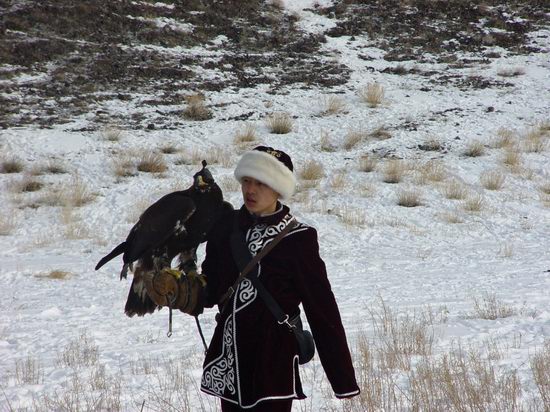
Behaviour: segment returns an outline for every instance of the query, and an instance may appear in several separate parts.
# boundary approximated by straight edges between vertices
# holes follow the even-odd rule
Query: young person
[[[268,147],[260,146],[243,154],[234,172],[236,179],[240,182],[244,204],[232,219],[225,219],[218,224],[206,247],[206,256],[202,266],[202,273],[207,279],[206,307],[218,306],[222,312],[216,316],[217,324],[204,362],[201,391],[221,398],[222,411],[290,411],[293,399],[305,399],[299,376],[297,340],[288,327],[279,323],[249,279],[240,282],[233,293],[228,294],[240,272],[235,262],[230,244],[231,234],[238,229],[244,234],[249,252],[253,256],[269,243],[294,219],[287,205],[280,203],[292,197],[296,183],[292,161],[285,152]],[[291,317],[298,313],[302,305],[314,338],[318,356],[336,397],[347,398],[359,394],[346,337],[337,305],[327,275],[325,265],[320,256],[316,229],[299,222],[262,258],[258,266],[258,278],[284,312]],[[219,302],[225,296],[225,302]]]

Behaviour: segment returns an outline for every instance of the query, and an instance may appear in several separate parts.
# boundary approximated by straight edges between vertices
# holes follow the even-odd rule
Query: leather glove
[[[170,306],[178,309],[183,312],[195,316],[203,312],[204,306],[204,298],[206,283],[206,277],[202,275],[197,274],[196,271],[191,271],[186,275],[179,270],[167,268],[156,274],[150,277],[150,280],[145,282],[146,289],[149,296],[158,306]]]

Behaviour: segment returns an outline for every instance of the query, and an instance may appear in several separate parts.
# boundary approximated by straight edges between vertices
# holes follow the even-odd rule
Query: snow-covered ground
[[[73,392],[80,381],[89,397],[74,401],[94,403],[94,393],[110,393],[122,410],[144,410],[170,410],[152,398],[152,393],[171,394],[170,402],[192,410],[216,410],[218,402],[198,393],[202,347],[193,318],[178,313],[174,320],[174,336],[167,338],[168,312],[164,310],[143,318],[126,318],[123,308],[130,282],[118,280],[120,260],[114,260],[97,272],[93,269],[99,258],[124,239],[142,209],[165,193],[187,187],[199,165],[176,162],[182,157],[218,156],[223,160],[210,168],[225,190],[225,197],[237,207],[241,201],[238,187],[229,182],[241,150],[233,141],[236,131],[244,129],[243,121],[222,120],[252,111],[256,113],[248,120],[257,127],[257,141],[288,152],[299,169],[312,158],[322,164],[325,175],[317,186],[307,189],[304,184],[289,204],[299,219],[318,228],[321,248],[352,348],[363,331],[374,335],[370,312],[382,303],[398,313],[410,313],[429,307],[445,314],[445,321],[435,326],[434,357],[459,344],[486,351],[488,344],[496,342],[501,352],[498,372],[516,370],[523,388],[522,401],[538,396],[529,360],[550,338],[550,193],[550,107],[549,29],[530,34],[533,43],[544,47],[546,52],[514,56],[501,49],[502,57],[461,69],[406,61],[404,67],[505,81],[512,85],[478,89],[434,84],[425,75],[381,73],[382,69],[396,65],[378,58],[363,61],[357,54],[382,55],[363,36],[330,38],[323,47],[353,70],[349,83],[331,90],[288,88],[284,94],[268,94],[263,87],[206,93],[214,118],[203,122],[186,121],[178,130],[124,130],[119,141],[107,141],[101,133],[71,131],[87,125],[86,116],[49,129],[15,128],[0,131],[0,152],[6,157],[17,156],[28,171],[53,159],[69,172],[34,177],[46,185],[37,192],[15,193],[26,172],[0,175],[3,226],[15,223],[0,239],[0,410],[55,410],[57,400]],[[159,175],[143,173],[121,179],[113,173],[113,162],[123,154],[155,150],[170,144],[180,149],[179,153],[163,155],[169,170]],[[294,410],[322,410],[327,393],[316,384],[321,368],[317,359],[304,367],[304,385],[312,400],[295,404]],[[94,198],[81,207],[46,206],[43,196],[57,187],[64,187],[67,194],[84,186]],[[508,129],[519,142],[520,164],[513,169],[502,162],[507,149],[495,147],[499,130]],[[291,11],[301,15],[300,25],[306,30],[321,31],[332,23],[304,9],[312,2],[286,2]],[[491,320],[481,319],[473,304],[491,297],[510,310],[511,316]],[[293,130],[285,135],[270,134],[263,118],[278,110],[293,116]],[[374,81],[385,87],[385,101],[373,109],[361,101],[357,91]],[[409,168],[400,184],[383,183],[383,171],[390,158],[403,159]],[[349,150],[342,148],[350,131],[372,132],[381,126],[392,135],[389,139],[366,138]],[[163,382],[160,376],[175,377],[166,369],[177,368],[186,378],[189,400],[175,399],[174,382]],[[486,190],[479,181],[482,174],[495,169],[505,179],[500,190]],[[340,114],[322,115],[324,97],[335,95],[347,105]],[[420,207],[404,207],[396,204],[401,189],[415,190],[420,196]],[[444,170],[441,182],[422,177],[420,167],[433,159]],[[465,201],[447,199],[444,190],[452,180],[462,183],[468,194]],[[529,130],[542,130],[543,151],[532,152],[525,150]],[[370,174],[359,170],[359,158],[366,153],[379,155],[378,168]],[[213,333],[215,311],[208,309],[201,318],[207,338]],[[484,144],[484,155],[470,158],[462,153],[476,139]],[[423,151],[417,147],[431,138],[441,142],[443,151]],[[480,211],[467,211],[463,204],[474,195],[483,199]],[[525,74],[503,79],[498,70],[521,67]],[[93,384],[96,374],[103,375],[111,390]],[[86,359],[71,363],[71,354],[84,354]],[[335,150],[324,150],[323,134]],[[107,109],[124,113],[120,104]],[[69,272],[56,279],[52,271]],[[36,379],[27,379],[29,370],[36,372]]]

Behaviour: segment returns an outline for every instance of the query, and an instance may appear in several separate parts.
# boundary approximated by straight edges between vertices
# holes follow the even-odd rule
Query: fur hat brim
[[[264,152],[253,150],[245,153],[241,158],[235,170],[234,176],[240,183],[243,177],[251,177],[267,185],[279,194],[282,199],[288,199],[293,195],[296,185],[296,179],[293,172],[283,163],[278,160],[273,156]]]

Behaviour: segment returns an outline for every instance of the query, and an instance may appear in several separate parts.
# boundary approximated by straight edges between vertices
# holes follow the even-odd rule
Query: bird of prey
[[[132,228],[125,241],[121,243],[97,263],[95,270],[122,253],[123,265],[119,278],[126,278],[128,269],[132,270],[134,276],[125,307],[125,313],[130,317],[134,315],[142,316],[155,311],[157,306],[146,293],[144,282],[145,276],[152,276],[165,268],[170,268],[173,258],[179,255],[179,269],[187,273],[196,270],[196,249],[202,242],[206,241],[213,226],[222,215],[233,210],[232,204],[224,201],[222,191],[215,182],[210,171],[206,168],[207,162],[203,160],[201,170],[194,175],[192,186],[185,190],[169,193],[150,206],[143,212],[138,221]]]

